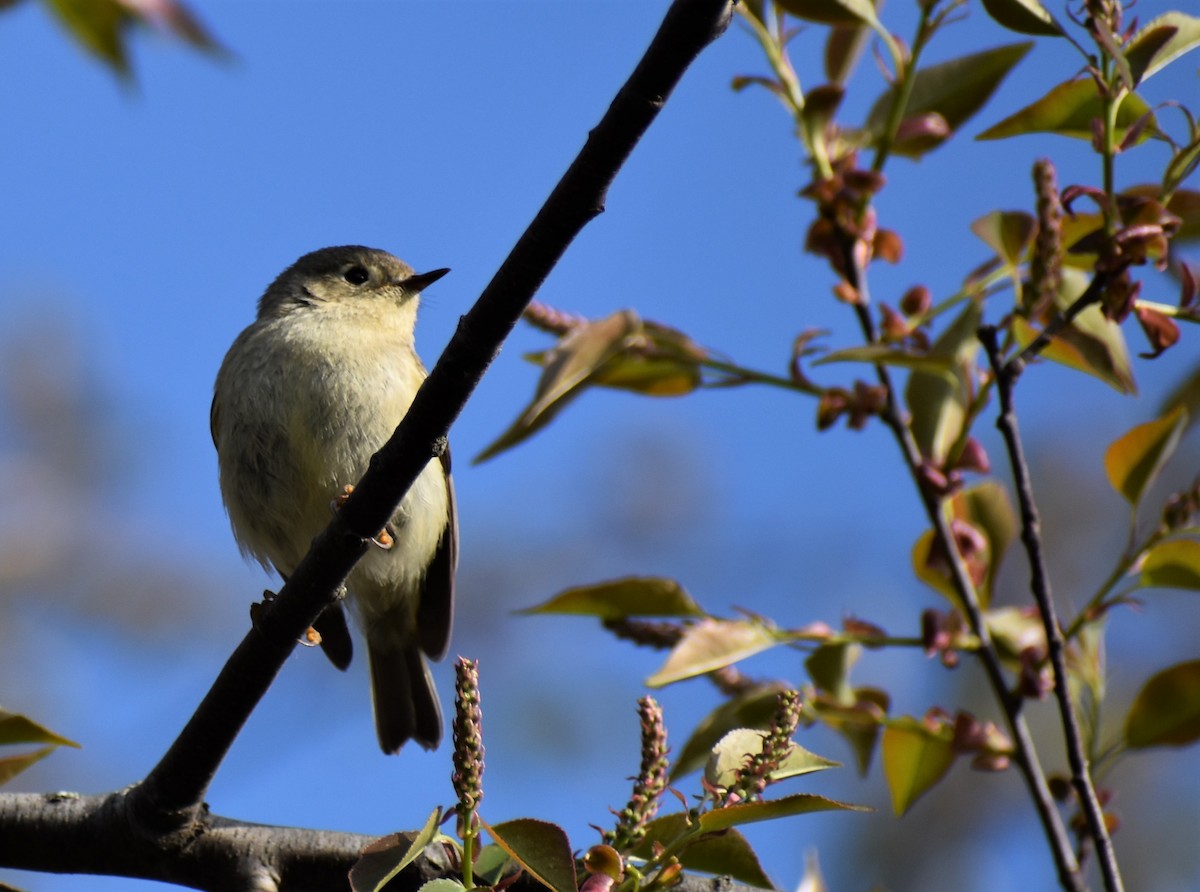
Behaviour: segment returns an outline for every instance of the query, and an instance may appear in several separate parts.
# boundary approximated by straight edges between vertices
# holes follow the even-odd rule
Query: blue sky
[[[208,423],[212,378],[266,283],[300,254],[329,244],[361,243],[389,249],[418,268],[453,268],[425,297],[417,344],[430,365],[635,64],[658,25],[666,2],[339,3],[211,0],[194,7],[233,56],[221,62],[146,33],[132,39],[135,85],[126,87],[68,41],[39,5],[25,3],[0,15],[0,306],[6,355],[92,408],[45,448],[0,416],[0,461],[29,496],[0,509],[0,530],[29,537],[32,576],[0,581],[0,704],[34,716],[86,746],[57,754],[22,779],[22,789],[112,790],[142,777],[180,727],[247,625],[246,605],[274,581],[239,559],[220,503]],[[488,820],[534,815],[564,823],[579,847],[623,800],[637,763],[635,702],[659,658],[609,641],[587,621],[512,616],[565,586],[633,573],[675,575],[710,610],[744,606],[791,625],[855,614],[904,631],[937,599],[909,578],[907,552],[924,523],[885,431],[815,433],[813,402],[770,390],[714,391],[672,401],[590,392],[534,441],[479,467],[468,463],[519,412],[537,377],[520,354],[547,346],[545,336],[519,328],[452,432],[463,535],[461,607],[454,651],[482,659],[488,767]],[[731,92],[732,75],[765,71],[755,43],[737,25],[696,63],[613,187],[607,205],[547,281],[539,299],[592,317],[630,306],[747,365],[782,372],[795,332],[827,327],[836,346],[857,342],[850,314],[830,297],[830,273],[800,249],[810,210],[794,194],[808,180],[786,118],[764,91]],[[215,812],[248,820],[379,833],[416,826],[450,795],[448,751],[384,758],[375,747],[362,665],[341,677],[314,652],[295,655],[234,749],[208,797]],[[1029,207],[1031,161],[1049,153],[1064,183],[1098,181],[1098,164],[1082,144],[1032,138],[980,144],[969,137],[1076,72],[1076,60],[1043,40],[960,137],[919,164],[896,160],[879,203],[881,219],[906,239],[904,264],[873,272],[873,293],[891,303],[915,281],[944,297],[988,254],[966,225],[993,208]],[[1018,396],[1036,458],[1035,483],[1096,480],[1105,444],[1153,412],[1158,399],[1196,363],[1193,342],[1135,370],[1145,399],[1125,399],[1090,378],[1039,365]],[[841,850],[853,821],[892,822],[886,810],[872,816],[824,815],[752,832],[776,881],[792,885],[808,849],[819,849],[835,889],[888,882],[887,870]],[[1182,599],[1160,598],[1116,633],[1118,691],[1160,666],[1163,625],[1187,616]],[[895,686],[900,708],[920,714],[946,690],[945,672],[908,653],[867,656],[862,679]],[[973,3],[969,18],[933,43],[931,62],[1010,40]],[[715,702],[702,684],[661,693],[676,740]],[[1058,512],[1111,545],[1124,527],[1119,498],[1100,492],[1084,517]],[[804,788],[885,806],[881,777],[858,783],[847,769]],[[1197,98],[1195,61],[1189,58],[1149,82],[1150,100]],[[132,881],[1,874],[0,878],[37,890],[152,888]],[[1052,873],[1021,826],[998,836],[989,858],[1030,851],[1034,888],[1050,888]],[[1155,145],[1119,160],[1120,185],[1155,179],[1166,152]],[[868,58],[844,116],[861,120],[883,84]],[[816,84],[817,30],[795,41],[802,82]],[[1093,586],[1108,570],[1064,551],[1055,564]],[[61,467],[83,466],[86,496],[41,479]],[[969,784],[1019,800],[1015,775],[1000,780],[961,773]],[[794,654],[753,663],[753,671],[798,677]],[[884,20],[903,35],[912,30],[911,4],[890,3]],[[808,745],[836,758],[849,758],[834,739],[817,735]],[[906,821],[910,829],[938,807],[932,795]],[[1144,21],[1172,5],[1144,0],[1136,9]],[[1173,301],[1169,284],[1153,278],[1148,296]],[[822,381],[849,380],[851,372],[826,368]],[[447,702],[452,678],[446,665],[437,674]],[[1170,753],[1160,761],[1179,770],[1188,757]],[[970,669],[948,683],[970,689]]]

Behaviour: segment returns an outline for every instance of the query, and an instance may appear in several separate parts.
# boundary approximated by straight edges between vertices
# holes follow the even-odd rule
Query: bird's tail
[[[385,754],[397,753],[410,738],[428,751],[439,746],[443,731],[443,718],[435,687],[428,666],[415,641],[401,647],[391,646],[383,642],[368,640],[368,647],[375,722],[380,745]]]

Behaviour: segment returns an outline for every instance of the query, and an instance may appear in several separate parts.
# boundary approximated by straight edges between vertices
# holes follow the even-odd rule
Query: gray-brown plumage
[[[260,300],[257,319],[234,342],[217,376],[210,425],[217,448],[221,490],[241,550],[286,576],[294,570],[315,537],[328,523],[334,501],[366,471],[370,458],[399,425],[426,373],[414,349],[413,333],[420,290],[448,271],[415,274],[411,267],[386,252],[357,246],[326,248],[303,256],[276,279]],[[348,602],[367,642],[377,731],[382,750],[395,753],[409,738],[432,750],[441,740],[443,719],[425,657],[439,660],[447,651],[451,629],[457,546],[455,503],[447,456],[428,462],[389,523],[390,547],[372,547],[347,578]],[[350,662],[351,644],[340,606],[334,605],[316,623],[329,658],[342,669]]]

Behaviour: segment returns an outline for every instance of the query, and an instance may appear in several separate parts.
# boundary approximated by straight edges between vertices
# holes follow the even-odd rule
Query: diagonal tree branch
[[[35,863],[31,853],[15,849],[12,832],[15,800],[0,794],[0,863],[50,870],[91,870],[108,862],[110,848],[182,837],[198,852],[200,839],[214,840],[218,826],[201,805],[203,796],[235,738],[300,638],[324,608],[334,601],[344,580],[431,457],[443,453],[449,429],[533,295],[582,228],[602,211],[609,185],[698,53],[724,32],[732,14],[732,0],[674,0],[647,51],[576,158],[471,310],[460,320],[458,328],[394,435],[373,459],[367,473],[277,596],[258,612],[252,626],[181,733],[149,775],[131,790],[84,801],[113,823],[117,837],[109,835],[101,848],[98,833],[76,834],[71,868],[62,867],[62,848],[43,850],[44,858]],[[239,883],[203,880],[203,888],[247,888],[250,880],[244,873]],[[230,869],[230,857],[217,855],[208,866],[213,870]],[[245,872],[255,867],[241,859],[234,859]],[[279,881],[267,888],[288,888]]]
[[[1073,785],[1095,846],[1106,889],[1110,892],[1122,892],[1123,886],[1110,835],[1092,780],[1082,734],[1070,697],[1064,638],[1051,593],[1050,579],[1043,555],[1040,522],[1013,405],[1013,389],[1024,365],[1018,362],[1004,363],[999,346],[997,328],[987,325],[978,332],[995,376],[1000,409],[997,424],[1005,442],[1013,474],[1022,522],[1022,540],[1030,563],[1031,587],[1045,631],[1048,653],[1054,677],[1054,689],[1063,728]]]

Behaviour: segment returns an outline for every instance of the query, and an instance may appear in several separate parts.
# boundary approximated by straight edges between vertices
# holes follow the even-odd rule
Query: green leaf
[[[377,892],[417,858],[436,838],[442,817],[442,811],[440,807],[432,812],[421,830],[415,834],[391,834],[378,840],[363,850],[362,855],[350,870],[349,877],[351,889],[355,892]]]
[[[735,804],[703,813],[698,820],[703,831],[717,831],[749,823],[817,812],[838,810],[847,811],[870,811],[867,807],[840,802],[811,794],[795,794],[777,799]]]
[[[712,748],[705,770],[705,778],[712,786],[727,789],[736,782],[737,775],[748,758],[761,754],[767,732],[755,729],[739,728],[729,732]],[[770,780],[775,781],[836,767],[840,767],[840,763],[822,757],[793,742],[792,749],[778,767],[770,773]]]
[[[658,687],[716,670],[783,643],[785,639],[760,623],[749,621],[729,621],[705,619],[688,629],[683,638],[671,652],[663,666],[645,682],[648,687]]]
[[[462,882],[458,880],[450,878],[438,878],[425,883],[418,888],[417,892],[462,892],[465,888]]]
[[[604,620],[620,619],[637,616],[674,617],[700,617],[706,614],[676,580],[659,577],[626,577],[591,585],[569,588],[541,604],[518,611],[522,614],[558,614],[595,616]]]
[[[1025,34],[1049,36],[1061,36],[1062,32],[1048,11],[1036,0],[983,0],[983,6],[990,16],[997,22],[1010,30]]]
[[[872,344],[833,351],[814,361],[813,366],[842,362],[861,362],[913,369],[950,376],[950,364],[945,358],[913,352],[883,344]]]
[[[1057,85],[1041,98],[979,134],[975,139],[992,140],[1034,133],[1047,132],[1090,141],[1093,137],[1092,120],[1103,117],[1104,108],[1095,84],[1089,77],[1065,82]],[[1137,94],[1129,94],[1123,100],[1118,111],[1116,140],[1120,142],[1124,137],[1127,129],[1152,110]],[[1143,140],[1157,130],[1156,120],[1151,113],[1148,125],[1139,140]]]
[[[640,329],[640,320],[632,311],[622,310],[603,319],[587,323],[569,332],[543,358],[544,367],[533,399],[509,428],[474,459],[474,463],[480,463],[521,442],[548,424],[566,405],[583,391],[601,368],[624,348],[628,339]]]
[[[80,744],[59,735],[23,715],[0,709],[0,745],[13,744],[49,744],[56,747],[64,745],[80,749]]]
[[[953,374],[931,374],[917,370],[910,376],[904,393],[910,416],[910,428],[922,455],[941,465],[945,461],[950,450],[962,435],[971,399],[967,382],[974,379],[975,360],[979,347],[976,334],[982,319],[982,302],[973,300],[967,303],[957,318],[937,337],[929,353],[947,363]]]
[[[1015,267],[1019,265],[1033,237],[1036,227],[1036,221],[1031,215],[1023,211],[994,211],[972,222],[971,227],[972,231],[991,248],[1008,267]]]
[[[1032,46],[1031,41],[1006,45],[961,57],[918,70],[914,77],[911,95],[903,114],[905,121],[931,114],[939,115],[945,122],[948,129],[943,137],[934,141],[922,140],[920,146],[897,142],[893,147],[894,152],[911,157],[918,157],[956,131],[984,105],[1010,71],[1026,54]],[[867,118],[866,128],[877,138],[882,135],[896,98],[896,89],[888,89],[876,101]]]
[[[735,829],[730,829],[722,833],[701,837],[687,845],[679,855],[680,862],[686,870],[716,875],[727,875],[740,882],[760,888],[770,889],[774,887],[764,871],[755,852],[742,834]],[[632,853],[635,857],[649,859],[655,856],[654,847],[656,842],[666,845],[677,839],[688,830],[688,814],[675,813],[655,819],[647,825],[645,838]]]
[[[703,766],[716,743],[730,731],[736,728],[753,728],[764,730],[769,727],[777,707],[777,694],[786,688],[778,682],[757,686],[720,705],[697,725],[675,759],[670,774],[672,780]]]
[[[1200,45],[1200,19],[1177,11],[1171,11],[1146,23],[1131,40],[1125,50],[1136,84],[1143,81],[1166,66],[1185,53]]]
[[[864,777],[868,774],[870,766],[878,741],[882,725],[890,705],[889,695],[884,691],[869,687],[859,687],[854,689],[855,702],[851,705],[841,705],[818,697],[812,704],[819,720],[845,739],[850,746],[860,775]]]
[[[566,832],[555,824],[533,819],[518,819],[491,826],[480,819],[481,824],[497,844],[502,848],[536,880],[555,892],[574,892],[578,889],[575,861]]]
[[[1192,661],[1176,665],[1162,671],[1150,678],[1134,700],[1125,722],[1125,743],[1132,748],[1143,748],[1162,745],[1183,746],[1193,743],[1200,737],[1200,661]]]
[[[1139,425],[1120,437],[1109,446],[1104,457],[1105,472],[1112,487],[1135,507],[1175,449],[1186,425],[1186,410],[1181,406],[1162,418]]]
[[[0,758],[0,785],[4,784],[14,777],[19,774],[57,749],[55,745],[43,747],[32,752]]]
[[[124,42],[125,29],[133,18],[129,8],[117,0],[43,0],[77,41],[119,73],[124,74],[128,72],[128,64]]]
[[[1106,318],[1098,305],[1091,305],[1080,312],[1069,326],[1052,339],[1039,355],[1044,358],[1097,377],[1123,394],[1135,394],[1137,390],[1124,337],[1119,325]],[[1063,268],[1062,287],[1055,299],[1060,312],[1071,305],[1087,288],[1087,277],[1083,271],[1072,268]],[[1040,334],[1023,317],[1014,317],[1012,330],[1018,345],[1024,348]]]
[[[1001,562],[1009,546],[1017,535],[1018,521],[1006,488],[996,481],[985,481],[956,494],[951,501],[951,510],[954,516],[967,522],[983,533],[988,545],[988,562],[986,576],[979,590],[980,602],[985,606],[989,603],[995,579]]]
[[[905,814],[919,798],[943,778],[953,764],[955,756],[949,735],[929,728],[926,724],[910,717],[897,719],[883,731],[882,757],[885,776],[890,792],[894,811],[897,816]]]
[[[860,23],[878,27],[879,24],[872,0],[776,0],[776,5],[788,13],[798,18],[825,24],[845,25]]]
[[[1141,565],[1140,584],[1145,587],[1166,588],[1175,588],[1200,591],[1200,541],[1185,539],[1162,542],[1152,548],[1145,557]]]
[[[836,702],[841,705],[852,705],[855,700],[853,690],[849,682],[849,673],[861,655],[861,646],[855,643],[845,642],[820,645],[804,662],[810,678],[818,689],[825,692]]]

